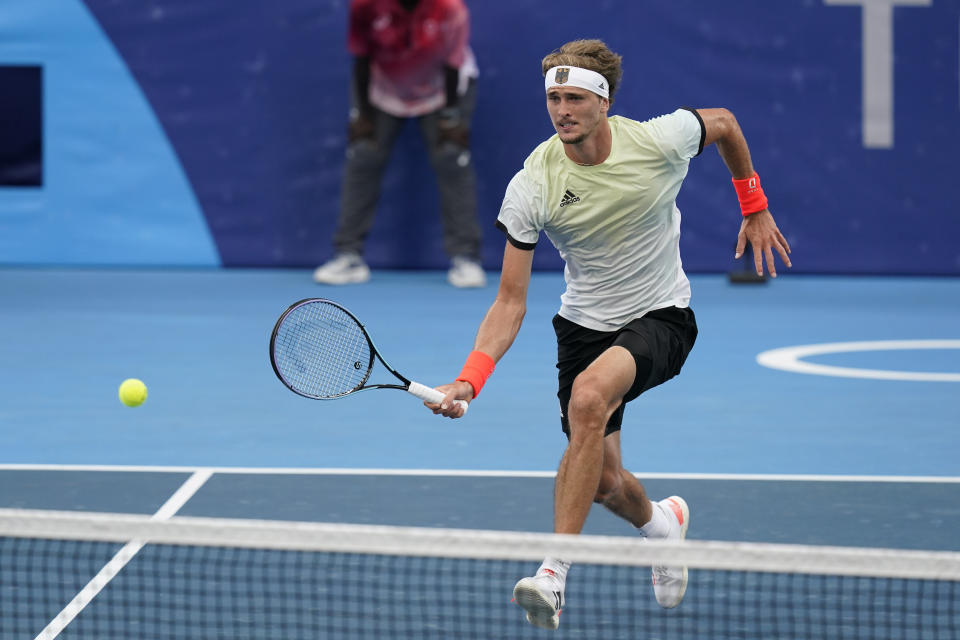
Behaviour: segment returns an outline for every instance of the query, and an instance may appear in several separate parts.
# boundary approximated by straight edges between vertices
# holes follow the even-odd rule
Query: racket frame
[[[271,335],[269,350],[271,366],[279,380],[292,391],[297,394],[311,399],[326,400],[341,398],[360,391],[379,388],[397,389],[407,391],[412,382],[388,364],[380,353],[362,322],[350,311],[340,304],[331,300],[323,298],[305,298],[291,304],[281,315],[276,322]],[[297,309],[304,306],[318,303],[329,304],[343,312],[356,323],[369,347],[370,355],[365,375],[358,385],[346,392],[327,396],[320,396],[305,392],[289,382],[282,373],[276,361],[276,340],[281,328],[288,317]],[[380,361],[388,371],[396,377],[403,384],[366,384],[372,373],[376,360]]]
[[[426,402],[439,403],[445,394],[435,389],[410,380],[401,374],[388,363],[379,351],[362,322],[353,313],[337,302],[324,298],[305,298],[293,303],[283,312],[274,325],[269,345],[269,353],[271,365],[277,377],[287,388],[303,397],[319,400],[330,400],[344,397],[357,392],[373,389],[394,389],[406,391]],[[281,328],[291,313],[302,306],[319,303],[332,305],[344,313],[356,323],[369,347],[370,356],[365,375],[359,384],[346,392],[327,396],[320,396],[308,393],[291,384],[281,372],[276,360],[276,340]],[[384,367],[403,384],[394,384],[380,383],[367,385],[377,359]],[[469,404],[462,400],[455,401],[466,411]]]

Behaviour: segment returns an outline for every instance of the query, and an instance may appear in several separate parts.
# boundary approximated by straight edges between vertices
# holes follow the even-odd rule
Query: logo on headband
[[[559,68],[556,70],[554,82],[557,84],[563,84],[567,82],[569,78],[570,68]]]

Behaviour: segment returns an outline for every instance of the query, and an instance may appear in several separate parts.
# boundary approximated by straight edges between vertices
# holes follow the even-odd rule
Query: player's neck
[[[564,144],[564,151],[568,158],[575,163],[582,166],[591,166],[601,164],[609,157],[612,147],[612,135],[608,120],[605,116],[600,121],[595,129],[585,138],[580,142],[569,144]]]

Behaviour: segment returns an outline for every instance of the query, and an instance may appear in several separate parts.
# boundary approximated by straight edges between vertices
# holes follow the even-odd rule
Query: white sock
[[[673,516],[667,514],[662,506],[657,502],[651,502],[652,510],[652,515],[651,520],[640,528],[644,535],[650,538],[666,538],[670,534],[672,527],[671,519]]]
[[[546,557],[537,572],[537,576],[546,571],[551,572],[559,584],[561,588],[565,585],[565,580],[571,564],[558,558]]]

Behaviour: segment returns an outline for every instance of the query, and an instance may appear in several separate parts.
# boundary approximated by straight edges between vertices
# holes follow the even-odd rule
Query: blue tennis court
[[[441,272],[379,272],[368,286],[321,288],[298,270],[88,270],[10,269],[0,272],[3,378],[0,387],[0,508],[155,514],[177,494],[176,515],[545,532],[552,529],[552,475],[564,447],[555,399],[554,340],[550,324],[563,283],[558,273],[535,274],[525,326],[481,397],[462,421],[435,418],[408,394],[388,390],[364,392],[336,401],[312,401],[292,394],[274,377],[266,353],[274,319],[294,300],[319,295],[340,301],[363,321],[386,359],[403,374],[427,384],[442,384],[454,374],[496,289],[450,291]],[[691,278],[701,336],[681,375],[628,406],[622,438],[625,465],[643,479],[652,497],[682,494],[691,506],[691,539],[790,543],[957,551],[960,522],[960,415],[956,382],[888,380],[801,374],[760,366],[755,359],[760,352],[789,346],[870,341],[940,340],[944,347],[819,354],[816,363],[853,369],[951,374],[960,371],[960,352],[953,345],[960,319],[960,282],[952,279],[787,276],[763,285],[731,285],[720,275]],[[115,396],[118,383],[129,376],[144,379],[151,395],[141,408],[125,408]],[[584,532],[630,536],[630,527],[596,507]]]
[[[0,41],[0,497],[0,640],[511,638],[544,638],[509,600],[513,583],[538,563],[552,527],[554,474],[565,448],[556,396],[554,317],[564,286],[560,251],[539,241],[524,326],[464,420],[434,417],[409,393],[378,389],[327,402],[298,397],[276,379],[267,355],[273,322],[293,301],[330,297],[360,317],[390,365],[420,384],[443,385],[459,372],[496,290],[505,237],[493,228],[512,178],[556,125],[545,105],[544,57],[576,39],[601,39],[612,54],[601,89],[608,114],[643,122],[687,105],[698,111],[702,146],[675,198],[683,217],[682,266],[690,277],[700,336],[680,375],[628,405],[621,437],[624,463],[657,499],[680,494],[691,507],[689,538],[666,562],[626,524],[596,505],[570,558],[576,558],[558,638],[675,640],[960,639],[960,223],[956,169],[960,3],[929,0],[739,0],[735,3],[556,2],[546,15],[542,2],[412,1],[5,0]],[[404,124],[390,150],[356,142],[366,134],[363,92],[377,109],[385,67],[358,49],[358,6],[381,12],[370,24],[412,65],[415,51],[442,37],[458,43],[439,65],[435,46],[415,91],[435,89],[409,113],[437,115]],[[758,213],[764,190],[795,264],[759,285],[730,282],[739,213]],[[633,201],[632,182],[614,182],[556,185],[556,207]],[[694,576],[681,608],[664,612],[650,595],[650,567],[683,564]],[[356,249],[374,272],[369,284],[338,287],[315,285],[310,270]],[[487,286],[461,290],[447,282],[451,263],[487,268]],[[128,377],[145,381],[150,397],[136,409],[121,404],[117,387]],[[764,546],[802,548],[792,563],[758,562]],[[736,584],[717,564],[727,557],[743,559]],[[447,27],[434,13],[447,4],[461,11]],[[376,204],[375,224],[366,229],[365,199]],[[599,558],[590,555],[591,538],[608,539]],[[678,147],[693,151],[692,121]],[[636,175],[644,194],[661,179]],[[356,169],[373,147],[366,179]],[[394,381],[382,368],[372,382]],[[606,160],[570,155],[590,166]]]

